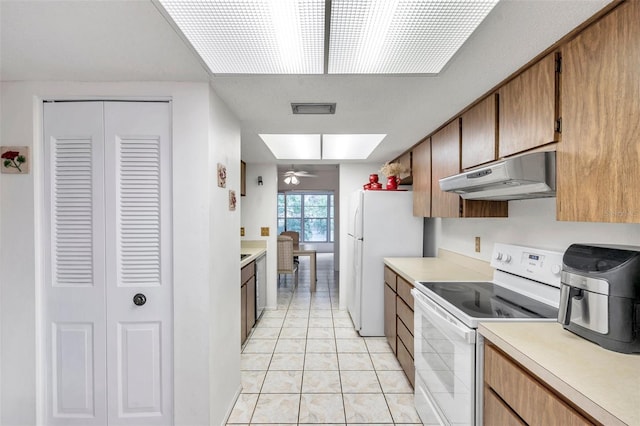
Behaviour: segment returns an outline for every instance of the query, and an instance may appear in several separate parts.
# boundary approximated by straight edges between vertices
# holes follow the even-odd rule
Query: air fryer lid
[[[563,257],[563,269],[569,272],[594,278],[602,278],[609,282],[609,292],[610,296],[626,297],[640,300],[640,247],[633,246],[572,244],[566,251]]]

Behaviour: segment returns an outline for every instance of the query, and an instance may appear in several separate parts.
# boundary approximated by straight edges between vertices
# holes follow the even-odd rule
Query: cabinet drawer
[[[409,330],[402,321],[397,321],[397,335],[404,345],[412,357],[414,357],[414,341],[413,330]]]
[[[414,330],[414,313],[412,309],[398,296],[396,299],[396,307],[397,315],[402,321],[406,327],[406,328],[410,330]]]
[[[394,354],[397,352],[396,347],[396,325],[397,321],[396,308],[396,294],[388,284],[385,284],[384,289],[384,325],[385,335],[390,346]]]
[[[243,284],[247,282],[251,277],[255,275],[255,262],[251,262],[251,263],[247,265],[241,269],[241,284]]]
[[[397,351],[397,356],[398,360],[411,384],[412,387],[415,387],[415,372],[414,361],[410,354],[403,344],[398,340]]]
[[[547,425],[551,424],[572,425],[593,425],[589,421],[574,409],[563,401],[536,379],[514,362],[490,345],[486,343],[485,347],[484,374],[486,384],[529,425]]]
[[[411,291],[414,287],[413,285],[398,275],[397,282],[397,293],[412,310],[414,309],[414,302],[412,294],[411,296]]]
[[[483,423],[486,425],[522,426],[526,426],[526,424],[514,413],[512,409],[508,406],[489,387],[485,386],[484,389]]]
[[[394,292],[396,292],[396,279],[397,275],[396,274],[393,270],[386,266],[384,268],[384,278],[385,282],[389,285]]]

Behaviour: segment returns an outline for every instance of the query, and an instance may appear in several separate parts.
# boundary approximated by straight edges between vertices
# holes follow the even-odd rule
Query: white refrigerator
[[[384,257],[423,257],[423,217],[413,217],[413,199],[411,191],[360,191],[352,194],[349,208],[348,241],[347,251],[349,270],[346,278],[347,292],[347,306],[356,330],[363,336],[384,336]]]

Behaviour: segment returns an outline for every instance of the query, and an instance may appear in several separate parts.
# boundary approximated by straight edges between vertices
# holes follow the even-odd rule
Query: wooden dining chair
[[[298,265],[294,263],[293,248],[293,238],[285,235],[279,235],[277,241],[277,252],[278,274],[278,279],[279,283],[281,274],[292,274],[294,277],[294,286],[298,286]]]
[[[284,231],[280,233],[280,235],[289,236],[293,239],[293,246],[295,247],[299,247],[299,232],[295,231]],[[298,256],[294,256],[293,259],[295,264],[299,265],[299,260]]]

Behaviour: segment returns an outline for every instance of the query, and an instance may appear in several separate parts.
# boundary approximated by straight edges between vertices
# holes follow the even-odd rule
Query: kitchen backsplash
[[[435,227],[436,238],[438,247],[489,261],[494,242],[518,244],[558,251],[564,251],[571,243],[578,242],[635,245],[640,246],[640,224],[621,224],[556,221],[556,198],[509,201],[509,217],[500,219],[441,219]],[[475,252],[475,237],[481,237],[481,253]]]

